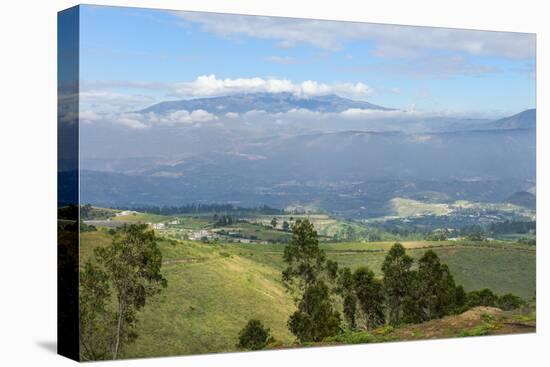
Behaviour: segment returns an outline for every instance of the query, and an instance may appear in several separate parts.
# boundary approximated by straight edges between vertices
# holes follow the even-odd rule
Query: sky
[[[421,27],[190,12],[181,12],[119,7],[81,6],[80,35],[80,80],[81,112],[93,119],[94,114],[129,113],[162,101],[255,92],[288,92],[304,98],[317,95],[334,94],[406,111],[418,111],[477,117],[501,117],[535,107],[535,34],[477,31]]]

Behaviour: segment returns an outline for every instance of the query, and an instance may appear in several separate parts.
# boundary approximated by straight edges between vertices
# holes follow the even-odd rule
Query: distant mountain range
[[[298,97],[291,93],[249,93],[225,96],[161,102],[137,112],[145,113],[152,112],[163,114],[171,111],[182,110],[191,111],[201,109],[213,114],[221,115],[229,112],[238,113],[243,113],[254,110],[259,110],[271,113],[287,112],[294,109],[304,109],[317,112],[341,112],[350,109],[385,110],[387,111],[393,109],[380,106],[364,101],[359,101],[341,97],[333,94],[329,95],[309,97],[308,98]]]
[[[494,121],[491,125],[495,128],[502,129],[536,129],[536,109],[529,109],[514,115]]]
[[[81,143],[81,198],[86,202],[111,206],[136,204],[159,205],[180,205],[192,203],[237,203],[243,206],[267,205],[279,208],[298,203],[318,203],[322,209],[339,211],[356,210],[366,217],[383,214],[389,200],[395,197],[442,197],[450,201],[459,199],[507,202],[529,207],[534,207],[535,173],[536,139],[536,111],[532,109],[498,120],[439,117],[392,118],[346,119],[335,115],[325,119],[303,119],[300,114],[280,123],[268,114],[250,119],[238,118],[218,124],[189,124],[139,130],[108,128],[101,129],[91,125],[81,126],[87,131]],[[300,98],[288,93],[254,93],[220,97],[162,102],[138,112],[163,114],[182,109],[189,111],[200,109],[221,116],[229,112],[242,113],[253,110],[262,110],[272,114],[296,109],[338,113],[349,109],[390,110],[364,101],[356,101],[334,95]]]
[[[218,116],[223,116],[229,113],[236,113],[241,114],[252,111],[263,111],[270,114],[287,112],[301,109],[314,112],[331,113],[339,113],[350,109],[384,111],[397,111],[399,110],[370,103],[366,101],[354,100],[333,94],[320,96],[300,97],[290,93],[247,93],[233,95],[204,98],[186,99],[161,102],[135,112],[144,114],[152,112],[161,115],[176,111],[184,110],[188,111],[203,110]],[[409,118],[421,123],[426,128],[426,132],[461,131],[470,130],[519,129],[536,129],[536,109],[529,109],[514,115],[495,120],[475,118],[462,118],[447,116],[436,116],[416,117],[412,116]],[[373,121],[372,117],[369,121],[370,125],[365,129],[379,131],[389,131],[383,128],[379,128],[385,124]],[[395,131],[407,131],[405,117],[396,116],[394,121],[403,126],[403,130],[393,125]],[[349,128],[357,131],[357,125]]]

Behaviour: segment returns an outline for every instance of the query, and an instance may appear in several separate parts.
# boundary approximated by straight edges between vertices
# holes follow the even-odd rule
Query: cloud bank
[[[333,94],[337,94],[345,97],[361,99],[372,95],[374,89],[363,83],[325,83],[309,80],[297,83],[287,79],[283,79],[254,77],[250,78],[232,78],[219,79],[213,74],[198,76],[194,81],[179,83],[175,84],[169,95],[173,97],[204,97],[239,94],[242,93],[253,93],[257,92],[274,93],[288,92],[300,97],[306,97]]]
[[[86,124],[92,124],[99,123],[118,126],[138,130],[164,126],[173,127],[213,122],[218,120],[217,116],[204,110],[199,109],[191,111],[183,110],[174,111],[164,115],[160,115],[152,112],[148,113],[139,113],[135,112],[123,113],[107,113],[99,114],[92,111],[82,111],[80,114],[80,122]]]
[[[213,126],[231,128],[247,127],[258,128],[275,127],[284,125],[288,127],[302,126],[309,130],[323,127],[333,129],[345,128],[344,123],[353,123],[355,127],[360,127],[362,123],[376,123],[381,125],[363,125],[367,126],[376,126],[376,130],[399,130],[399,124],[408,121],[415,121],[420,122],[426,119],[437,117],[451,117],[453,113],[439,113],[411,110],[375,110],[352,108],[339,112],[321,112],[304,109],[292,109],[286,112],[269,113],[262,110],[252,110],[242,113],[238,113],[230,111],[221,113],[217,115],[201,109],[191,111],[183,110],[172,111],[165,114],[161,114],[153,112],[141,113],[136,112],[120,113],[98,113],[91,111],[81,111],[80,116],[80,122],[84,124],[100,124],[106,126],[116,126],[136,130],[140,130],[161,127],[190,127]]]

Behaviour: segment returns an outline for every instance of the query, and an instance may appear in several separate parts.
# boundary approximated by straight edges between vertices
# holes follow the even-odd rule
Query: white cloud
[[[258,77],[230,79],[232,78],[218,79],[214,74],[198,76],[194,81],[179,83],[175,85],[171,96],[186,97],[214,96],[256,92],[277,93],[284,92],[291,93],[300,97],[307,97],[319,95],[336,94],[352,98],[363,98],[372,94],[373,90],[367,85],[363,83],[322,83],[315,81],[308,80],[300,83],[295,83],[287,79],[282,79],[270,78],[266,79]]]
[[[144,129],[148,127],[144,122],[140,121],[141,116],[137,116],[137,114],[120,114],[122,115],[117,115],[112,117],[112,121],[116,124],[124,126],[133,129]]]
[[[433,136],[432,135],[422,134],[414,134],[416,135],[411,135],[408,140],[414,143],[426,143],[432,140],[433,138]]]
[[[238,118],[239,116],[239,114],[234,112],[228,112],[225,114],[225,118],[226,117],[230,119]]]
[[[99,109],[103,112],[117,112],[131,110],[136,110],[145,107],[155,102],[154,98],[150,96],[124,93],[115,92],[104,89],[103,90],[97,89],[95,90],[85,90],[80,92],[79,97],[79,102],[81,106],[86,109],[92,108]]]
[[[156,126],[167,126],[190,125],[198,123],[217,121],[218,117],[204,110],[198,109],[190,112],[186,110],[178,110],[165,115],[160,115],[153,112],[147,113],[139,113],[135,112],[123,113],[106,113],[100,114],[90,110],[80,112],[80,121],[88,124],[97,123],[113,124],[133,129],[144,129]]]
[[[438,116],[453,116],[454,112],[437,111],[437,112],[411,110],[379,110],[352,108],[339,112],[321,112],[301,108],[289,110],[285,112],[269,113],[262,110],[252,110],[237,116],[244,121],[256,123],[264,122],[283,123],[292,123],[309,121],[310,122],[318,122],[322,121],[335,122],[335,126],[339,125],[336,121],[369,121],[378,120],[383,121],[397,119],[401,120],[408,119],[428,118]]]
[[[265,58],[266,61],[272,63],[286,65],[302,63],[303,61],[297,59],[293,57],[285,56],[270,56]]]
[[[402,117],[408,117],[419,114],[415,111],[393,110],[374,110],[368,109],[350,108],[340,113],[341,116],[346,118],[353,119],[383,118]]]
[[[189,111],[185,110],[173,111],[167,114],[147,113],[97,113],[90,111],[80,111],[80,121],[89,125],[94,124],[94,128],[113,126],[135,130],[144,130],[169,127],[182,129],[203,127],[224,129],[234,129],[240,133],[244,131],[258,131],[272,132],[282,128],[286,135],[288,132],[301,133],[312,131],[336,131],[353,130],[376,131],[403,131],[420,133],[413,141],[420,143],[425,142],[426,138],[422,133],[433,131],[437,131],[441,123],[448,119],[477,117],[493,118],[495,116],[479,115],[448,110],[432,111],[409,109],[411,110],[374,110],[353,108],[340,112],[322,112],[303,109],[293,109],[286,112],[270,113],[263,110],[253,110],[243,113],[228,112],[215,115],[203,110],[197,110]]]
[[[96,121],[102,120],[102,116],[94,111],[89,110],[87,111],[83,111],[79,113],[79,118],[81,122],[86,123],[92,123]]]
[[[173,125],[184,124],[189,124],[199,122],[208,122],[218,120],[218,118],[213,114],[201,109],[190,112],[185,110],[180,110],[172,112],[165,116],[159,117],[155,116],[155,118],[163,124]]]
[[[334,117],[338,115],[337,113],[325,113],[316,111],[312,111],[307,109],[301,108],[296,109],[292,109],[286,112],[279,112],[270,115],[276,118],[282,120],[288,119],[297,120],[301,119],[304,120],[319,120]]]
[[[372,41],[375,45],[374,53],[379,56],[412,58],[419,49],[447,50],[462,52],[473,55],[494,56],[519,59],[533,57],[535,52],[535,34],[499,32],[427,27],[392,25],[300,19],[193,12],[176,12],[173,14],[184,20],[200,24],[202,30],[224,37],[231,38],[242,36],[273,40],[277,41],[280,47],[292,47],[299,44],[306,44],[323,49],[340,50],[346,42],[361,40]]]

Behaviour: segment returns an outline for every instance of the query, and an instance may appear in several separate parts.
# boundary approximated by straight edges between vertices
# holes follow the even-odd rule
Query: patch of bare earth
[[[487,335],[496,335],[520,333],[530,333],[536,331],[536,321],[521,321],[521,315],[527,311],[516,310],[514,311],[504,311],[498,308],[490,307],[476,307],[458,315],[453,315],[419,324],[407,325],[395,330],[392,334],[398,340],[431,339],[436,339],[460,336],[461,332],[478,328],[487,328]]]

